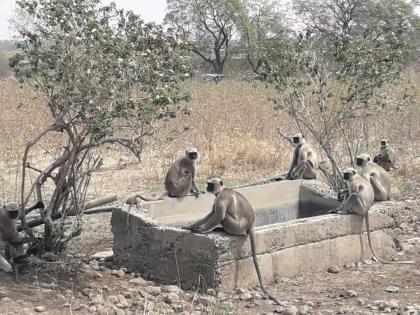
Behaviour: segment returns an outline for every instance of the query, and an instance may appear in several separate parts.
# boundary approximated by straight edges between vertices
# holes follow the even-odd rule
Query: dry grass
[[[284,132],[294,133],[296,129],[286,114],[275,114],[272,103],[266,97],[274,95],[274,91],[258,83],[234,81],[225,81],[216,85],[193,82],[187,82],[184,87],[192,93],[192,101],[186,105],[191,111],[191,115],[164,122],[159,122],[156,126],[160,131],[152,138],[148,139],[142,163],[134,163],[124,170],[111,170],[100,172],[95,175],[90,193],[94,197],[105,193],[118,192],[122,198],[136,191],[161,191],[162,179],[169,164],[181,155],[187,147],[198,147],[202,156],[199,166],[198,185],[211,176],[222,176],[231,185],[277,174],[289,166],[291,157],[291,146],[277,135],[277,128],[281,128]],[[14,81],[0,81],[0,126],[0,170],[0,199],[14,199],[17,193],[18,165],[26,142],[43,128],[48,121],[48,113],[37,106],[42,100],[26,88],[22,88]],[[387,137],[392,145],[403,155],[401,173],[405,176],[418,176],[418,167],[412,167],[413,163],[419,163],[420,129],[420,110],[418,102],[395,115],[384,115],[377,117],[365,133],[371,144],[365,149],[371,154],[376,153],[378,140],[383,137]],[[54,152],[47,153],[45,149],[53,150],[61,145],[58,135],[45,138],[31,157],[35,162],[44,164],[51,160]],[[134,161],[128,152],[116,147],[106,147],[101,150],[106,166],[116,166],[119,160]],[[173,137],[174,132],[189,129],[179,137]]]

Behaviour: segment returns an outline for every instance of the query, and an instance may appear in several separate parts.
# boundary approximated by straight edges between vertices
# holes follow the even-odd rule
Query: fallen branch
[[[83,213],[88,215],[97,213],[101,213],[110,212],[118,207],[110,207],[96,208],[105,204],[116,201],[118,197],[115,193],[114,195],[110,195],[99,198],[86,202],[84,207],[85,211]],[[39,217],[27,222],[27,227],[30,228],[36,227],[42,225],[46,223],[45,217]],[[58,213],[52,216],[50,220],[55,221],[62,218],[62,213]],[[75,212],[68,211],[66,215],[69,216],[75,216],[79,214]],[[17,229],[18,232],[22,231],[22,225],[18,225]]]

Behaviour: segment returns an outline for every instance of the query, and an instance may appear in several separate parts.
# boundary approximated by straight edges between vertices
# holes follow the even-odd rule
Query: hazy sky
[[[136,13],[141,15],[143,19],[147,22],[162,22],[165,12],[166,4],[166,0],[113,0],[116,4],[118,8],[123,8],[127,10],[132,10]],[[0,39],[10,39],[9,25],[9,21],[8,21],[13,14],[15,6],[15,0],[0,0]],[[102,0],[103,3],[107,3],[111,2],[111,0]]]

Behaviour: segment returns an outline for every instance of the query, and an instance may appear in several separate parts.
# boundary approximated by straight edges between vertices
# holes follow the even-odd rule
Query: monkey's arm
[[[189,226],[185,227],[185,229],[192,230],[190,229],[198,227],[202,225],[203,225],[203,223],[208,221],[211,217],[213,214],[213,209],[211,212],[207,214],[204,218],[201,219]]]
[[[195,182],[195,174],[194,170],[191,174],[191,182],[192,180],[191,190],[190,192],[194,194],[197,198],[199,194],[199,192]]]
[[[220,204],[214,206],[214,211],[212,211],[211,215],[205,218],[208,219],[199,226],[195,227],[194,226],[191,230],[192,232],[201,234],[205,234],[210,232],[218,226],[224,219],[226,215],[226,211],[227,207],[224,203],[220,203]]]
[[[299,149],[299,147],[296,147],[294,153],[293,159],[287,175],[286,179],[291,179],[292,177],[292,172],[296,165],[298,157]]]

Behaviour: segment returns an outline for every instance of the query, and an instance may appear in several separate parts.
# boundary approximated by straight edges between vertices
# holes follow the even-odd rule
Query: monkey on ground
[[[383,168],[387,171],[397,168],[396,165],[395,160],[395,156],[392,150],[389,146],[387,139],[382,139],[380,143],[380,153],[374,157],[373,162],[377,164]]]
[[[0,266],[5,272],[12,272],[12,267],[5,258],[12,257],[24,250],[22,244],[19,244],[19,240],[18,233],[16,227],[16,222],[20,215],[21,210],[16,203],[12,203],[12,202],[0,207],[0,242],[4,242],[6,246],[6,257],[2,258],[1,257]]]
[[[186,150],[185,155],[174,162],[170,167],[167,172],[165,180],[165,192],[160,196],[156,198],[147,198],[138,194],[128,199],[126,204],[134,204],[133,199],[139,198],[145,201],[153,201],[160,200],[167,196],[174,198],[183,197],[187,196],[189,193],[193,193],[197,197],[200,195],[196,185],[195,180],[196,163],[199,157],[197,149],[194,148]]]
[[[249,235],[253,260],[257,274],[261,289],[269,298],[279,304],[278,300],[268,293],[263,284],[261,273],[256,254],[256,250],[254,230],[254,212],[252,207],[248,200],[241,194],[233,189],[225,188],[221,179],[214,178],[207,181],[207,191],[214,194],[216,198],[212,207],[212,211],[202,219],[186,228],[194,233],[205,234],[210,232],[220,225],[226,233],[233,235],[240,236]]]
[[[16,226],[16,223],[21,214],[23,210],[18,204],[14,202],[10,202],[5,205],[0,207],[0,243],[6,243],[6,258],[11,257],[13,261],[17,256],[24,256],[23,249],[23,243],[28,239],[19,237]],[[40,208],[44,208],[44,204],[41,202],[37,202],[35,205],[25,210],[29,211]],[[9,267],[5,262],[5,258],[0,261],[0,267],[6,267],[7,271],[11,271]]]
[[[356,157],[356,165],[360,167],[360,175],[366,179],[370,181],[374,191],[374,201],[385,201],[390,200],[391,182],[391,177],[383,168],[376,164],[372,162],[370,156],[366,154],[361,154]]]
[[[369,180],[357,174],[356,170],[352,168],[348,168],[343,171],[343,178],[346,183],[348,191],[348,195],[344,203],[344,210],[353,213],[357,214],[365,218],[366,227],[369,247],[373,255],[379,262],[387,264],[413,264],[415,261],[401,261],[397,262],[389,261],[385,261],[379,258],[375,253],[372,246],[371,239],[369,221],[369,208],[373,205],[374,201],[374,190],[369,181]]]
[[[293,143],[295,146],[293,160],[288,173],[286,179],[316,179],[316,172],[319,166],[318,158],[317,154],[312,148],[301,133],[298,133],[293,136]]]

